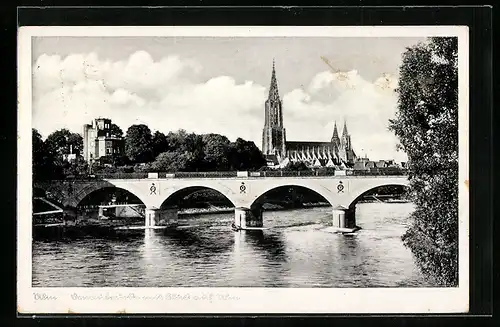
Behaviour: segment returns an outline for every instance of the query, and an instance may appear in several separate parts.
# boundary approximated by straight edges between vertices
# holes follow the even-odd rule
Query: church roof
[[[333,145],[331,142],[327,142],[307,141],[286,141],[286,148],[289,150],[296,150],[307,149],[308,146],[312,151],[312,148],[324,147],[329,148],[333,147]]]
[[[354,150],[350,149],[351,150],[348,150],[346,154],[347,154],[348,161],[349,160],[354,160],[356,158],[356,154],[355,154]]]

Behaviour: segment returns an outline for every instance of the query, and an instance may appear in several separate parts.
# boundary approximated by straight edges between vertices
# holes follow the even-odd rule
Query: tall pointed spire
[[[263,143],[262,150],[265,155],[274,154],[278,154],[281,156],[286,156],[286,141],[285,130],[283,126],[283,122],[282,103],[279,96],[277,78],[276,79],[275,61],[273,57],[272,73],[268,99],[265,102],[265,122],[263,132]]]
[[[334,125],[333,138],[339,138],[338,133],[336,122],[335,120]]]
[[[336,122],[335,120],[334,124],[334,128],[333,135],[331,141],[334,145],[338,147],[340,144],[340,139],[338,133]]]
[[[278,99],[279,99],[279,95],[277,81],[275,67],[275,60],[273,57],[273,61],[272,72],[271,81],[269,91],[269,98]]]
[[[344,123],[342,135],[343,137],[348,135],[346,120],[344,120]]]
[[[341,141],[341,146],[347,151],[346,153],[352,150],[351,147],[351,138],[348,132],[347,128],[347,124],[345,118],[344,120],[344,124]]]

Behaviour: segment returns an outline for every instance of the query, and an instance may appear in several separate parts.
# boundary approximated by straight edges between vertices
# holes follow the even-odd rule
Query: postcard
[[[28,314],[57,313],[148,313],[171,314],[200,313],[461,313],[469,310],[468,123],[468,28],[463,26],[328,27],[324,26],[183,26],[75,27],[19,27],[18,78],[18,312]]]

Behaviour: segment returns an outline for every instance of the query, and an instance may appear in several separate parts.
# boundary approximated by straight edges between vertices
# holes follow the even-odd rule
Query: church
[[[282,102],[279,95],[278,87],[275,69],[274,59],[268,98],[265,103],[265,120],[262,138],[262,151],[270,166],[279,166],[283,167],[290,162],[303,162],[312,167],[334,167],[343,169],[347,167],[352,167],[356,160],[356,155],[352,148],[351,141],[351,135],[348,133],[346,121],[344,124],[341,137],[339,136],[336,123],[334,125],[332,138],[329,142],[315,141],[287,141],[283,120]]]

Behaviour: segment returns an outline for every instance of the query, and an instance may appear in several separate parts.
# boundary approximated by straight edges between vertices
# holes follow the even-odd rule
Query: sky
[[[65,128],[82,134],[83,125],[98,117],[108,117],[125,131],[133,124],[147,124],[153,132],[157,130],[166,133],[183,129],[189,132],[223,134],[233,141],[238,137],[253,141],[260,149],[264,116],[264,103],[267,97],[274,57],[280,95],[283,102],[284,125],[288,141],[327,141],[331,139],[334,122],[341,128],[346,120],[353,147],[358,156],[366,155],[373,160],[384,159],[406,160],[406,154],[396,150],[397,138],[388,129],[388,120],[394,116],[397,106],[398,69],[405,48],[426,40],[422,38],[330,37],[238,37],[35,37],[32,44],[33,70],[33,126],[45,137],[57,129]]]

